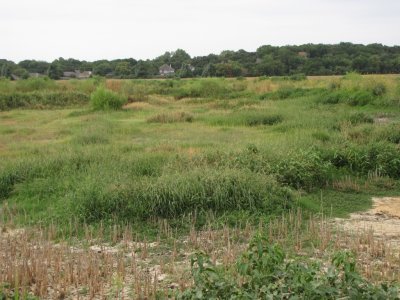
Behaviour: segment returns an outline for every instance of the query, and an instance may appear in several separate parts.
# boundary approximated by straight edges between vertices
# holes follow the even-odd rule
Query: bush
[[[98,87],[91,95],[90,99],[92,106],[95,110],[109,110],[111,109],[116,110],[121,109],[123,105],[127,102],[127,97],[118,94],[110,90],[108,90],[103,87]]]

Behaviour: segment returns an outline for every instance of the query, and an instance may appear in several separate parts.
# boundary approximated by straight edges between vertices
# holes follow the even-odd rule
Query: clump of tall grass
[[[91,94],[90,99],[90,100],[92,107],[96,110],[116,110],[121,109],[123,105],[127,102],[127,97],[116,93],[103,87],[99,87]]]
[[[37,78],[29,78],[24,80],[20,80],[16,82],[16,90],[22,92],[42,91],[45,90],[55,90],[59,89],[59,87],[55,81],[50,79],[47,77],[39,77]]]
[[[322,156],[317,151],[313,151],[300,151],[288,155],[284,158],[282,158],[272,165],[272,171],[280,183],[286,185],[299,189],[311,190],[315,188],[324,186],[330,179],[332,167],[331,163],[324,160]]]
[[[366,114],[363,112],[357,112],[349,115],[346,120],[352,124],[353,125],[364,123],[373,123],[374,121],[374,119],[370,116]]]
[[[78,135],[75,139],[74,137],[74,142],[80,145],[88,145],[101,144],[105,144],[109,143],[109,139],[105,136],[103,134],[97,133],[90,133],[86,134]]]
[[[325,104],[333,104],[344,103],[353,106],[362,106],[373,103],[376,98],[376,96],[370,91],[362,89],[341,89],[339,90],[331,91],[323,94],[316,100],[320,103]]]
[[[9,79],[2,77],[0,77],[0,93],[9,93],[14,91],[15,90],[15,86]]]
[[[284,120],[283,116],[279,114],[272,114],[268,112],[257,111],[253,110],[243,110],[235,112],[226,115],[220,116],[212,116],[207,118],[207,120],[210,124],[220,126],[245,126],[274,125],[283,122]]]
[[[249,117],[246,121],[246,125],[250,126],[267,125],[273,125],[279,123],[283,121],[283,116],[281,115],[261,115],[257,116]]]
[[[303,88],[288,86],[284,85],[284,86],[279,87],[277,91],[266,93],[259,96],[261,100],[268,99],[279,100],[297,98],[308,96],[313,96],[318,95],[326,91],[324,90],[326,89],[316,88]]]
[[[185,112],[174,112],[170,113],[161,113],[153,116],[147,119],[147,122],[152,123],[167,123],[188,122],[192,122],[194,118],[192,114]]]
[[[356,145],[347,143],[341,147],[339,147],[330,151],[323,151],[324,160],[328,160],[333,165],[338,168],[346,168],[352,171],[363,175],[367,175],[371,172],[378,171],[381,175],[390,177],[396,179],[400,178],[400,151],[394,144],[382,141],[361,145]]]
[[[144,220],[155,217],[170,218],[176,218],[184,214],[193,213],[201,214],[208,211],[212,211],[216,214],[221,214],[231,211],[249,211],[255,213],[265,213],[269,214],[280,212],[290,206],[292,202],[292,196],[290,190],[280,187],[273,178],[265,175],[253,173],[245,170],[212,169],[200,170],[196,169],[183,173],[167,173],[153,180],[143,179],[130,186],[121,185],[117,188],[113,186],[105,186],[97,181],[85,183],[71,201],[74,213],[89,222],[104,220],[113,216],[121,220]]]
[[[62,91],[36,91],[34,92],[24,92],[0,93],[0,110],[8,110],[16,108],[44,108],[63,107],[77,105],[83,105],[87,103],[89,99],[88,95],[80,92],[72,91],[60,92]]]
[[[60,82],[60,85],[64,88],[68,90],[74,90],[82,92],[87,94],[91,94],[94,90],[95,91],[98,86],[103,85],[105,84],[105,80],[104,78],[95,76],[95,77],[83,80],[76,79],[72,79],[65,82]]]
[[[145,81],[130,80],[128,81],[124,81],[122,84],[121,89],[121,93],[127,96],[128,98],[128,102],[144,102],[148,100],[151,93],[153,93],[154,87],[153,89],[152,84],[149,84]]]
[[[228,91],[227,86],[223,84],[220,80],[212,79],[208,79],[204,80],[194,81],[191,85],[187,85],[180,88],[174,90],[173,94],[174,94],[175,99],[192,98],[203,98],[208,97],[217,98],[224,97]]]

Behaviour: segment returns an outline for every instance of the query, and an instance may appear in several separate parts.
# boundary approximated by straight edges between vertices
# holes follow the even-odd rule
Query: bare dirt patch
[[[356,231],[371,231],[375,237],[383,239],[393,244],[400,245],[400,197],[382,197],[380,198],[376,197],[371,200],[373,200],[373,206],[369,211],[350,214],[350,219],[335,219],[335,222],[346,230],[355,232]]]
[[[145,109],[150,108],[153,106],[146,102],[132,102],[127,104],[123,107],[123,109],[134,110],[141,110]]]
[[[390,119],[387,117],[378,117],[374,119],[374,123],[379,124],[386,124],[390,122]]]

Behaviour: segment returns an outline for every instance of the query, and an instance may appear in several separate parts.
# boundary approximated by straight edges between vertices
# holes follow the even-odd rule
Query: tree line
[[[13,77],[13,75],[23,78],[28,78],[30,73],[37,73],[46,75],[53,79],[58,79],[63,76],[63,72],[76,70],[85,71],[91,71],[95,75],[113,78],[151,78],[159,76],[159,67],[164,64],[171,65],[175,70],[174,77],[203,77],[276,76],[283,76],[296,74],[313,75],[340,75],[353,71],[365,74],[375,74],[400,73],[400,46],[387,46],[380,44],[371,44],[367,45],[347,43],[331,44],[308,44],[296,46],[274,46],[266,45],[259,47],[254,53],[243,50],[234,51],[226,50],[217,55],[213,54],[202,56],[191,57],[187,52],[181,49],[171,52],[167,52],[153,59],[137,60],[133,58],[109,60],[99,60],[91,62],[78,60],[73,58],[65,59],[61,57],[51,62],[31,60],[24,60],[17,63],[4,59],[0,59],[0,77]]]

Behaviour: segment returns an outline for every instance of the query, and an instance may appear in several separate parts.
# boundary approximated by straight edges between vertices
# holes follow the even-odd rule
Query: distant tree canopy
[[[297,74],[301,73],[307,75],[340,75],[353,71],[364,74],[387,73],[400,73],[400,46],[387,46],[380,44],[365,45],[348,43],[341,43],[336,45],[314,44],[308,44],[296,46],[275,46],[265,45],[260,47],[254,52],[248,52],[244,50],[232,51],[223,51],[219,55],[211,54],[204,56],[191,57],[187,52],[181,49],[171,52],[166,52],[162,55],[152,60],[118,59],[109,61],[101,60],[91,62],[60,58],[50,63],[42,61],[24,60],[17,64],[11,61],[0,59],[0,76],[9,78],[13,74],[18,76],[25,77],[30,73],[41,73],[55,79],[62,77],[63,72],[76,70],[85,71],[92,71],[95,75],[119,78],[151,78],[159,75],[158,68],[165,63],[175,69],[175,75],[180,77],[211,76],[233,77],[242,76],[276,76]]]

